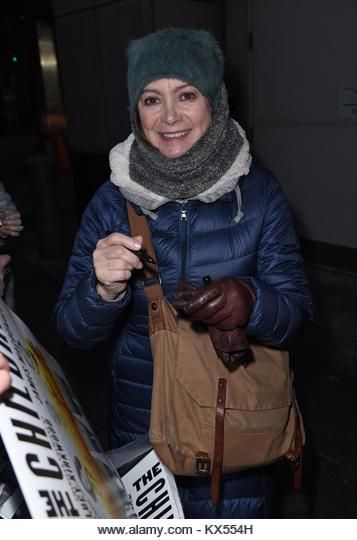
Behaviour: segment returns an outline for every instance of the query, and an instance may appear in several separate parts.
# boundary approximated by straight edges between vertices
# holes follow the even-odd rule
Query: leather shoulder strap
[[[149,300],[156,298],[159,296],[163,296],[162,288],[160,284],[157,260],[152,241],[150,232],[145,215],[138,215],[133,206],[129,201],[126,201],[129,225],[132,236],[141,235],[143,238],[142,248],[153,258],[154,263],[144,262],[144,267],[142,272],[142,276],[145,292]]]

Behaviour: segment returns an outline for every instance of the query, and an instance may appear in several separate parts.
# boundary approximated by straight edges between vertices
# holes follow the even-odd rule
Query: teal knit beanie
[[[176,78],[194,85],[209,99],[215,111],[220,99],[224,67],[224,60],[222,52],[217,42],[212,34],[205,30],[184,29],[176,28],[167,28],[130,42],[128,48],[128,83],[129,105],[130,113],[134,115],[139,98],[144,87],[151,81],[163,78]]]

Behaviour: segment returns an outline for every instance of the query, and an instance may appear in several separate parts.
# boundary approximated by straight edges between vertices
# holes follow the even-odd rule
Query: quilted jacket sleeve
[[[101,188],[93,197],[84,214],[74,244],[72,255],[70,259],[63,287],[54,311],[54,317],[59,334],[71,345],[78,348],[89,349],[95,344],[104,340],[109,336],[114,327],[118,322],[130,299],[130,290],[119,300],[112,302],[106,302],[96,292],[96,282],[92,259],[92,254],[99,239],[104,237],[107,231],[112,229],[111,209],[110,197],[113,198],[113,194],[106,196],[107,189]],[[118,204],[116,210],[120,210],[119,201],[114,201]],[[122,231],[127,235],[127,231]]]
[[[256,277],[248,278],[256,294],[256,302],[248,325],[246,329],[247,333],[254,336],[260,341],[272,346],[282,346],[298,334],[304,323],[312,318],[313,310],[313,305],[309,286],[306,279],[303,260],[300,254],[299,244],[292,220],[291,214],[284,195],[278,182],[274,177],[270,175],[266,188],[264,217],[261,226],[261,235],[258,247],[257,258],[257,270]]]

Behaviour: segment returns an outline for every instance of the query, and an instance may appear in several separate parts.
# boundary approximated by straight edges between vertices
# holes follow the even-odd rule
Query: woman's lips
[[[189,130],[182,130],[184,131],[173,132],[169,132],[165,133],[161,132],[160,135],[160,136],[166,140],[176,139],[181,138],[188,134],[191,131]]]

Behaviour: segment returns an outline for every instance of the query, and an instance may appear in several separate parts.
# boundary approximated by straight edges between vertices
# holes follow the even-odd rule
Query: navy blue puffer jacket
[[[240,185],[244,217],[236,224],[237,204],[235,192],[230,192],[211,204],[193,200],[183,204],[168,202],[156,209],[157,219],[148,218],[165,295],[170,301],[172,293],[183,280],[199,286],[203,276],[209,275],[214,279],[224,276],[249,279],[257,298],[246,332],[263,343],[275,346],[283,346],[301,330],[302,323],[311,317],[312,303],[288,207],[278,181],[266,170],[253,165],[248,175],[240,178]],[[149,423],[152,376],[152,360],[147,325],[147,302],[141,282],[132,278],[127,294],[121,300],[106,303],[96,293],[92,254],[99,239],[104,237],[107,231],[129,234],[125,201],[119,189],[108,181],[96,192],[85,213],[77,236],[64,285],[55,310],[58,331],[71,346],[82,348],[89,348],[110,336],[114,336],[111,370],[112,392],[111,446],[116,447],[130,441],[138,434],[147,433]],[[192,479],[179,481],[187,517],[263,517],[267,515],[266,509],[269,477],[263,470],[231,475],[225,482],[225,506],[218,514],[210,507],[208,487]]]

